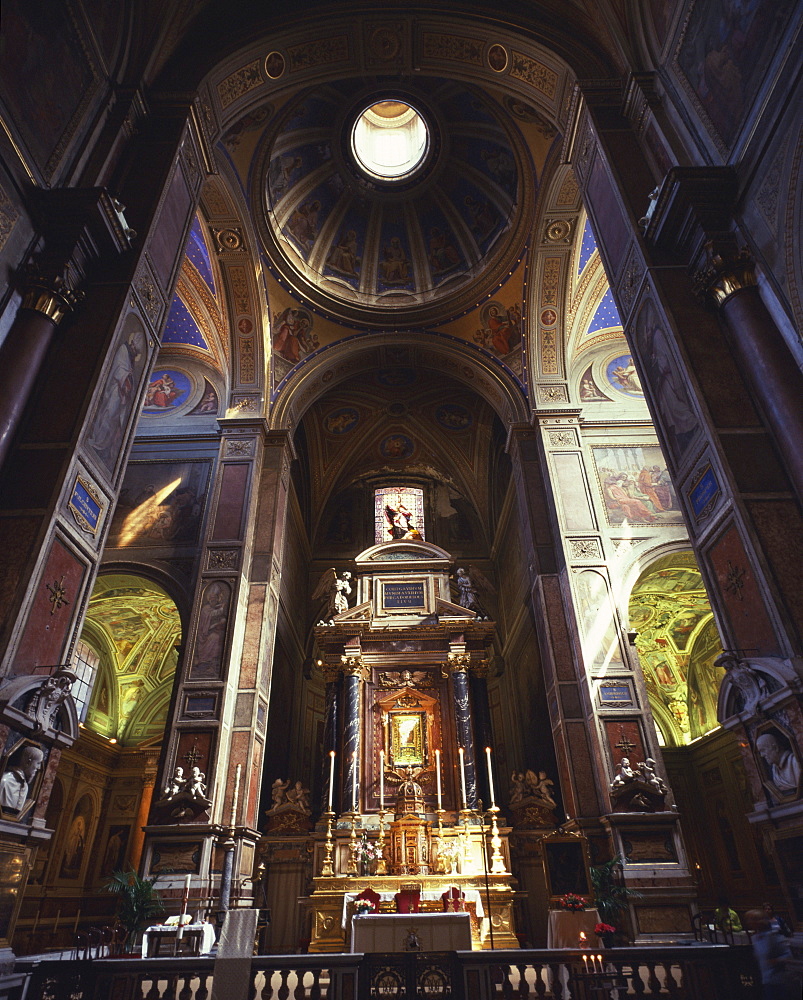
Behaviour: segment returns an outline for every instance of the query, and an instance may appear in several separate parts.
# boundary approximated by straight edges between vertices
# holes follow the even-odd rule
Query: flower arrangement
[[[572,893],[567,893],[559,899],[559,905],[561,909],[574,912],[585,910],[586,903],[582,896]]]
[[[355,913],[358,915],[364,915],[376,912],[375,905],[367,899],[356,900],[355,907]]]
[[[616,931],[615,927],[606,923],[600,922],[595,925],[594,932],[597,936],[610,935],[614,934]]]

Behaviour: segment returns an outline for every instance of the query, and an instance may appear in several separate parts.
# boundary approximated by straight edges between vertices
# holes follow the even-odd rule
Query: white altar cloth
[[[471,920],[469,912],[445,912],[441,913],[384,914],[355,915],[352,920],[351,953],[379,953],[418,950],[423,952],[454,951],[467,951],[472,949]],[[409,947],[414,941],[418,947]]]
[[[153,939],[170,940],[171,950],[174,944],[177,931],[176,925],[154,925],[147,928],[143,935],[141,954],[142,959],[148,957],[149,942]],[[199,954],[208,954],[215,942],[215,926],[210,923],[195,923],[193,924],[185,924],[183,928],[183,937],[188,936],[188,932],[192,932],[196,936],[200,934],[201,940]]]
[[[485,915],[480,892],[476,889],[467,888],[463,890],[465,897],[465,902],[474,902],[477,919],[481,920]],[[355,900],[359,893],[345,893],[342,911],[341,927],[347,931],[349,908],[349,903]],[[440,902],[444,889],[423,890],[420,895],[421,900]],[[382,901],[392,901],[396,895],[395,891],[381,891],[377,893]]]

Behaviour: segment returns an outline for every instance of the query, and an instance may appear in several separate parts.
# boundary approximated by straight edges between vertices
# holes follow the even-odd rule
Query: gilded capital
[[[365,668],[361,654],[345,654],[341,656],[342,671],[345,675],[354,676],[361,678],[365,677]]]
[[[491,673],[491,661],[488,659],[484,659],[472,665],[471,671],[474,676],[481,679],[487,679]]]
[[[63,277],[56,275],[52,277],[45,276],[34,266],[30,272],[21,307],[39,312],[48,318],[56,325],[84,299],[84,292],[70,289]]]
[[[318,660],[317,665],[326,684],[334,682],[338,679],[340,673],[340,669],[337,664],[333,664],[325,660]]]
[[[471,658],[469,653],[462,651],[450,651],[447,656],[446,670],[451,673],[460,672],[467,672],[470,665]]]
[[[697,294],[712,300],[720,308],[730,296],[739,290],[756,285],[753,260],[747,248],[743,247],[735,253],[724,255],[715,250],[713,240],[705,244],[707,264],[696,272],[694,279],[694,287]]]

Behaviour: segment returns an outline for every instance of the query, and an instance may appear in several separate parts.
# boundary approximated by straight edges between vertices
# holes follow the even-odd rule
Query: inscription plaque
[[[412,609],[425,607],[424,581],[415,582],[385,583],[383,590],[383,603],[385,609]]]

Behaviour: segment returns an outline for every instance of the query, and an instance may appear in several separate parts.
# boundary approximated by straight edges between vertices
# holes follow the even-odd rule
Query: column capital
[[[472,675],[480,679],[487,679],[492,673],[492,667],[490,659],[484,659],[471,665],[471,671]]]
[[[746,246],[732,252],[720,252],[712,239],[705,243],[705,262],[694,274],[694,291],[701,297],[711,301],[719,308],[736,292],[748,287],[757,286],[753,259]]]
[[[448,653],[445,667],[446,671],[453,674],[458,673],[466,673],[471,665],[471,658],[470,653],[466,652],[464,644],[461,648],[455,647]]]
[[[352,652],[341,655],[341,669],[344,674],[348,676],[354,676],[364,680],[367,669],[363,661],[361,653],[356,653]]]
[[[71,287],[65,277],[59,274],[48,274],[36,263],[30,263],[25,276],[25,286],[21,307],[40,313],[52,321],[57,327],[65,317],[75,309],[85,296],[83,291]]]
[[[316,662],[316,666],[326,684],[336,682],[341,672],[341,666],[336,663],[330,662],[324,659],[319,658]]]

